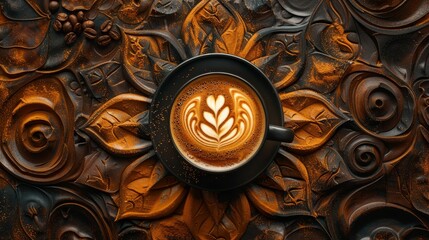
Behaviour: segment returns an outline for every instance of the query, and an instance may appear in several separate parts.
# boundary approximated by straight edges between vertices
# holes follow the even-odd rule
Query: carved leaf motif
[[[169,175],[163,165],[156,159],[153,150],[135,161],[127,167],[122,175],[119,204],[119,208],[117,220],[127,218],[157,218],[171,214],[181,203],[187,192],[186,188],[173,177]]]
[[[145,19],[150,11],[153,0],[143,1],[145,0],[137,0],[139,1],[131,0],[124,0],[118,12],[118,18],[123,21],[130,24],[135,24],[139,23]]]
[[[110,62],[106,62],[90,68],[79,71],[82,76],[85,80],[85,81],[91,92],[95,98],[100,99],[104,98],[108,96],[110,91],[109,80],[114,73],[120,68],[120,63],[114,61]],[[114,84],[117,85],[118,83]]]
[[[162,17],[167,15],[171,15],[177,13],[182,9],[182,5],[183,1],[181,0],[124,0],[121,4],[121,8],[119,9],[119,13],[118,17],[123,21],[130,24],[135,24],[140,23],[151,16]]]
[[[307,90],[301,90],[293,92],[280,94],[280,98],[282,103],[285,120],[285,127],[293,129],[295,136],[293,143],[283,143],[283,145],[294,150],[305,151],[316,149],[326,142],[332,135],[336,129],[349,119],[338,109],[322,96],[313,91]]]
[[[150,57],[151,62],[153,66],[153,73],[156,80],[157,78],[157,82],[159,82],[165,78],[168,74],[176,68],[177,64],[176,64],[172,62],[168,61],[158,58],[154,57]]]
[[[327,93],[331,92],[336,89],[349,65],[350,65],[350,62],[345,60],[334,58],[328,55],[323,54],[319,53],[313,53],[308,56],[305,69],[302,78],[304,81],[297,83],[297,86],[302,86],[302,88],[309,89],[322,93]]]
[[[355,33],[356,29],[354,25],[354,21],[349,21],[350,13],[346,10],[342,4],[338,4],[334,1],[330,1],[326,5],[322,5],[315,11],[319,16],[317,21],[314,20],[308,27],[308,39],[314,46],[316,50],[339,60],[351,60],[355,58],[359,50],[359,36]]]
[[[289,26],[282,26],[280,27],[271,27],[262,29],[255,33],[249,40],[243,52],[252,49],[249,53],[250,54],[255,51],[252,43],[257,43],[255,42],[264,43],[261,40],[270,35],[269,40],[265,49],[265,54],[268,56],[274,56],[271,63],[267,65],[263,71],[277,89],[281,89],[289,86],[300,78],[305,61],[306,55],[306,46],[305,39],[302,35],[301,30],[302,32],[305,26],[297,26],[293,27]]]
[[[83,184],[108,193],[113,193],[118,191],[120,187],[120,178],[123,171],[129,164],[129,162],[123,159],[116,159],[111,156],[105,152],[101,150],[97,150],[91,154],[86,157],[84,163],[84,169],[79,177],[76,182]]]
[[[340,154],[335,150],[329,147],[321,149],[314,153],[310,155],[306,158],[308,163],[307,167],[312,180],[311,183],[313,191],[317,192],[321,192],[326,191],[336,186],[353,179]]]
[[[103,105],[90,116],[88,122],[83,125],[83,130],[92,137],[105,149],[110,153],[122,155],[133,155],[141,153],[148,149],[151,145],[150,141],[145,139],[144,125],[148,117],[148,110],[150,101],[151,100],[145,97],[133,94],[122,94],[110,100]]]
[[[274,85],[277,89],[281,89],[291,85],[296,79],[296,77],[303,64],[303,60],[298,60],[297,62],[290,64],[278,66],[274,75],[274,79],[275,79]]]
[[[158,85],[165,77],[168,73],[174,69],[176,65],[174,57],[170,53],[174,51],[166,50],[170,48],[169,42],[165,38],[175,39],[169,33],[160,31],[156,33],[141,31],[125,31],[125,48],[123,58],[125,71],[130,79],[130,83],[139,90],[149,94],[153,94]],[[164,36],[164,38],[155,36],[156,34]]]
[[[358,49],[357,44],[351,42],[348,38],[349,33],[345,33],[343,26],[338,22],[334,22],[325,28],[321,33],[321,44],[323,51],[332,56],[336,58],[343,59],[351,59],[355,56]]]
[[[151,226],[150,233],[153,240],[179,239],[182,240],[193,240],[192,235],[186,225],[180,217],[170,217],[172,218],[163,219],[152,224]]]
[[[270,165],[265,171],[265,175],[264,175],[258,179],[258,183],[262,186],[263,186],[279,190],[286,191],[287,187],[282,175],[281,172],[279,165],[274,162],[270,164]]]
[[[188,195],[184,208],[184,213],[183,217],[185,222],[193,235],[197,239],[217,239],[222,238],[230,240],[231,239],[239,239],[246,229],[250,219],[250,207],[246,196],[242,194],[236,195],[229,193],[220,193],[201,191],[193,188]]]
[[[39,7],[33,1],[15,0],[7,0],[5,1],[0,1],[0,56],[0,67],[9,74],[14,74],[36,70],[44,64],[48,57],[48,50],[47,41],[45,41],[49,25],[49,18],[47,14],[41,11]]]
[[[258,209],[267,214],[273,216],[279,216],[283,217],[301,215],[310,215],[310,210],[312,209],[310,193],[311,193],[307,170],[303,163],[297,158],[281,149],[273,164],[277,165],[277,167],[270,166],[265,174],[267,176],[261,179],[247,189],[247,195],[252,202]],[[281,176],[277,170],[279,168]],[[283,180],[283,184],[279,182]]]
[[[149,94],[153,94],[155,93],[156,85],[153,76],[152,72],[149,70],[145,70],[139,69],[131,65],[126,65],[125,68],[126,73],[127,73],[131,80],[131,84],[136,88],[141,91]]]
[[[124,61],[124,65],[126,72],[130,78],[132,84],[140,90],[150,93],[154,93],[156,88],[153,76],[150,70],[150,61],[148,55],[159,57],[159,53],[161,50],[158,45],[156,39],[146,36],[138,36],[130,35],[126,34],[125,42]]]
[[[239,14],[234,9],[230,4],[220,0],[206,0],[199,2],[188,15],[183,24],[182,31],[182,36],[186,45],[188,46],[188,51],[194,56],[211,52],[238,54],[242,46],[246,30],[245,25]]]

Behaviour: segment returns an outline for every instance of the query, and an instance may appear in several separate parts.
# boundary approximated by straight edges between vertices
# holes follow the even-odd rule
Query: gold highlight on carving
[[[170,119],[172,136],[177,148],[188,161],[200,168],[211,171],[223,171],[233,169],[247,162],[259,148],[265,134],[265,115],[262,104],[257,94],[243,81],[232,76],[219,74],[210,74],[193,81],[182,90],[173,105]]]

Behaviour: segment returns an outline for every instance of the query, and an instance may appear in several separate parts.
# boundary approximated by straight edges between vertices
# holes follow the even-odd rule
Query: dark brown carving
[[[0,227],[0,239],[358,239],[429,239],[429,2],[425,0],[395,0],[373,1],[347,0],[47,0],[1,0],[0,5]],[[229,191],[214,191],[208,187],[189,186],[161,161],[160,146],[154,145],[151,139],[160,129],[151,129],[151,121],[169,122],[168,116],[152,119],[153,99],[163,80],[188,59],[209,53],[225,53],[243,58],[261,70],[275,89],[281,104],[285,127],[294,130],[293,142],[284,142],[272,161],[249,183]],[[213,124],[219,132],[221,124],[229,120],[232,114]]]

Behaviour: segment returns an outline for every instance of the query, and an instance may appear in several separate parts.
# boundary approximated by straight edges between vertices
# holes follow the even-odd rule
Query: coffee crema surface
[[[176,98],[173,104],[170,118],[171,134],[177,148],[184,158],[193,165],[207,171],[224,171],[236,168],[247,162],[258,150],[264,138],[266,126],[265,113],[262,103],[256,92],[242,80],[233,76],[222,74],[210,74],[198,78],[186,85]]]

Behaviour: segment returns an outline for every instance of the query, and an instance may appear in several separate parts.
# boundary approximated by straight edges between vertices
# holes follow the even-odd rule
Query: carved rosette
[[[429,239],[429,83],[429,2],[425,0],[396,0],[374,1],[348,0],[186,0],[37,0],[0,0],[0,140],[0,231],[7,239]],[[253,181],[241,188],[226,192],[203,190],[185,184],[172,175],[154,151],[150,135],[157,131],[148,127],[152,99],[160,84],[178,65],[188,59],[208,53],[232,54],[247,60],[259,68],[271,80],[281,102],[285,127],[292,129],[296,135],[292,143],[283,143],[272,163]],[[249,107],[249,99],[232,90],[202,99],[193,98],[185,104],[181,122],[202,147],[213,149],[227,148],[232,142],[245,144],[257,127],[255,111]]]
[[[390,79],[378,73],[373,72],[369,71],[363,72],[356,72],[349,76],[344,83],[348,84],[342,96],[347,99],[351,113],[358,124],[366,131],[371,134],[375,134],[381,137],[388,137],[404,135],[414,123],[414,116],[415,102],[414,97],[410,88],[404,84],[398,84],[392,79]]]
[[[4,116],[2,123],[3,128],[1,133],[2,145],[2,165],[9,171],[20,178],[35,183],[55,183],[72,179],[77,176],[80,166],[79,159],[76,158],[74,141],[73,140],[73,105],[68,97],[67,93],[59,80],[54,78],[41,79],[34,80],[20,89],[9,98],[4,104],[3,110]]]

